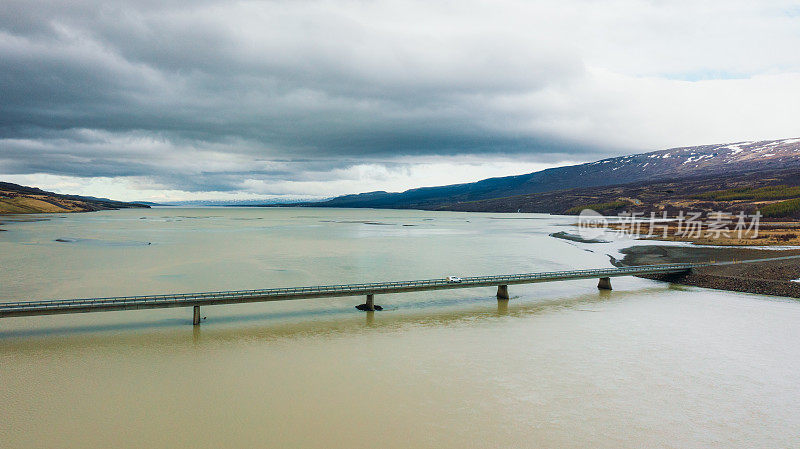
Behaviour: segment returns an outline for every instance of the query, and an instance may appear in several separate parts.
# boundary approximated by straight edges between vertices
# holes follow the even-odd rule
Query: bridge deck
[[[734,262],[666,264],[578,270],[556,271],[503,275],[465,277],[459,282],[450,282],[445,278],[421,280],[282,288],[139,296],[6,302],[0,303],[0,317],[25,316],[122,310],[201,306],[327,297],[371,295],[445,289],[465,288],[584,279],[681,272],[704,266],[756,262],[796,258],[800,256],[785,256],[774,258]]]

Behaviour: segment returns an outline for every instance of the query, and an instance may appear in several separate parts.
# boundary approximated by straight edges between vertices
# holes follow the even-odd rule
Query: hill
[[[787,169],[768,169],[737,172],[736,176],[723,176],[711,175],[680,178],[675,180],[639,182],[601,187],[567,189],[558,191],[456,203],[440,206],[439,210],[486,212],[533,212],[559,214],[577,214],[586,207],[608,215],[614,215],[622,211],[662,214],[665,210],[669,216],[675,216],[679,211],[690,212],[721,211],[735,213],[742,211],[750,214],[760,209],[767,218],[800,218],[800,205],[789,207],[800,195],[800,168]]]
[[[736,173],[779,170],[789,168],[800,168],[800,138],[752,142],[744,142],[676,148],[613,158],[571,166],[559,167],[523,175],[485,179],[477,182],[444,186],[419,188],[395,193],[381,191],[341,196],[330,200],[305,204],[317,207],[353,207],[382,208],[449,209],[459,203],[503,198],[515,196],[585,187],[596,187],[617,185],[648,181],[669,181],[686,178],[707,177],[725,177]],[[497,200],[491,203],[498,207],[489,211],[499,211],[509,209]]]
[[[41,190],[41,189],[4,182],[0,182],[0,214],[52,213],[79,212],[127,208],[150,208],[146,204],[123,202],[102,198],[87,197],[74,195],[65,195]]]

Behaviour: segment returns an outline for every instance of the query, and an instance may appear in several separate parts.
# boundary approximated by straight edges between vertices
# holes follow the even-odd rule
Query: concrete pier
[[[508,285],[499,285],[497,291],[497,299],[500,300],[508,300],[510,299],[508,291]]]
[[[194,307],[193,305],[193,325],[199,325],[201,320],[200,315],[200,306],[195,305]]]
[[[355,306],[358,310],[370,312],[383,310],[381,306],[374,304],[374,293],[368,293],[366,296],[366,303]]]
[[[598,289],[605,290],[612,290],[611,282],[610,281],[610,277],[600,277],[599,280],[598,285]]]
[[[375,310],[374,303],[374,295],[369,293],[366,297],[366,310],[369,311],[373,311]]]

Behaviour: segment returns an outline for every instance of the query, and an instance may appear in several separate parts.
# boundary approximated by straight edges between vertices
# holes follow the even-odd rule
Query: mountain
[[[747,171],[766,171],[800,167],[800,138],[752,142],[744,142],[676,148],[626,156],[605,159],[595,162],[554,168],[523,175],[487,179],[472,183],[420,188],[394,193],[381,191],[341,196],[325,201],[304,204],[319,207],[393,208],[432,209],[446,208],[458,203],[492,199],[584,187],[610,186],[645,181],[671,180],[703,176],[724,176]]]
[[[28,187],[10,183],[0,182],[0,214],[44,213],[82,212],[126,208],[150,208],[146,204],[115,201],[103,198],[88,197],[73,195],[64,195],[46,191],[32,187]]]
[[[724,176],[712,175],[685,177],[673,180],[642,181],[618,185],[571,189],[540,193],[455,203],[442,206],[439,210],[482,212],[530,212],[560,214],[578,214],[584,209],[593,209],[606,215],[615,215],[621,212],[638,212],[649,218],[650,211],[660,216],[664,211],[670,216],[675,216],[680,212],[703,212],[720,211],[736,214],[742,211],[750,215],[759,209],[767,218],[800,218],[800,186],[800,168],[791,168],[736,172],[736,176]]]
[[[184,207],[254,207],[263,206],[267,201],[271,205],[284,205],[291,206],[300,203],[304,204],[308,202],[308,199],[278,198],[274,199],[261,199],[239,200],[198,200],[172,201],[159,204],[157,205]]]

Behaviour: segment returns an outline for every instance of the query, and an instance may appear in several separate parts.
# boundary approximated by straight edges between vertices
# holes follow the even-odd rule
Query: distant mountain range
[[[509,211],[508,205],[520,203],[511,197],[579,188],[596,187],[658,181],[673,181],[678,179],[707,177],[729,177],[739,173],[768,172],[792,168],[800,169],[800,138],[752,142],[745,142],[677,148],[605,159],[596,162],[554,168],[523,175],[487,179],[472,183],[420,188],[394,193],[381,191],[341,196],[329,200],[302,204],[317,207],[390,208],[405,209]],[[493,200],[481,206],[475,203],[484,200]]]
[[[277,199],[262,199],[240,200],[197,200],[175,201],[170,201],[159,203],[143,203],[152,205],[165,206],[190,207],[254,207],[263,206],[266,201],[270,201],[269,205],[295,205],[299,203],[307,203],[309,199],[293,199],[279,198]]]
[[[686,177],[670,180],[642,181],[618,185],[571,189],[458,203],[442,206],[439,210],[482,212],[531,212],[569,215],[579,213],[584,209],[592,209],[605,215],[616,215],[622,212],[637,212],[648,218],[651,211],[660,216],[664,211],[672,218],[681,212],[700,212],[723,211],[735,215],[740,212],[751,214],[758,210],[767,218],[800,218],[800,168],[786,169],[768,169],[738,172],[731,176],[710,175]]]
[[[37,188],[23,186],[11,183],[0,182],[0,214],[45,213],[80,212],[137,207],[147,208],[150,206],[142,203],[133,203],[116,201],[104,198],[59,194],[42,190]]]

